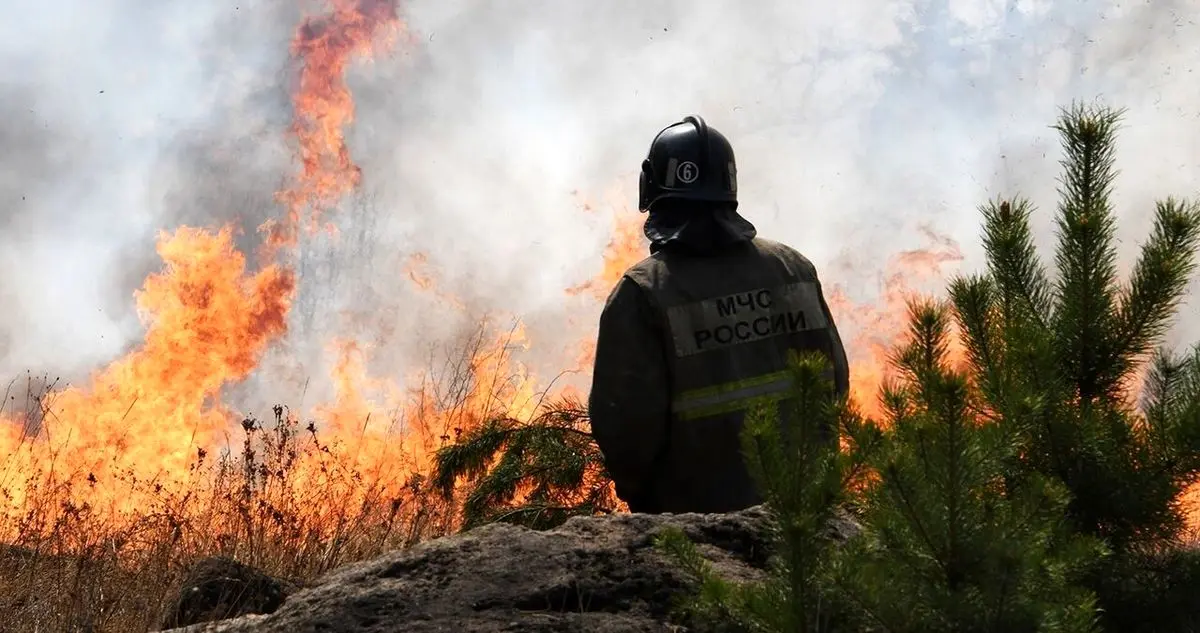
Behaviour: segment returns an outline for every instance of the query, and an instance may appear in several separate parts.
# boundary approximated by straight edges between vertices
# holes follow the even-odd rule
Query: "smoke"
[[[103,313],[108,304],[101,277],[85,265],[85,261],[103,261],[111,256],[113,246],[93,239],[103,218],[75,215],[71,210],[72,199],[103,187],[88,170],[92,145],[79,128],[60,124],[32,85],[0,81],[0,220],[0,369],[12,369],[3,361],[15,357],[25,361],[25,369],[39,370],[78,352],[76,345],[87,339],[80,361],[98,363],[119,344],[116,324]],[[69,182],[61,175],[78,174]]]
[[[826,284],[841,286],[852,299],[869,300],[879,291],[879,272],[893,252],[928,246],[928,228],[959,242],[966,257],[960,271],[981,266],[977,206],[990,197],[1020,193],[1037,203],[1040,247],[1049,259],[1059,153],[1052,122],[1074,98],[1128,108],[1118,150],[1117,208],[1126,267],[1149,230],[1155,198],[1197,195],[1200,85],[1193,71],[1200,54],[1200,30],[1186,1],[910,0],[757,2],[727,0],[593,3],[415,0],[401,4],[409,35],[392,51],[354,69],[351,83],[358,109],[349,144],[363,171],[364,190],[331,217],[341,232],[305,240],[300,261],[301,289],[289,343],[265,364],[254,390],[299,393],[298,381],[319,378],[331,335],[374,344],[375,370],[398,378],[437,341],[451,340],[483,312],[521,316],[546,367],[563,366],[579,338],[591,334],[598,305],[565,296],[563,290],[595,274],[611,230],[607,209],[636,200],[636,170],[654,133],[687,113],[700,113],[732,140],[738,155],[743,210],[765,236],[787,242],[814,259]],[[138,341],[130,294],[157,262],[152,253],[156,230],[236,222],[246,252],[257,246],[256,225],[279,210],[271,198],[294,168],[285,130],[290,118],[288,45],[302,8],[281,0],[244,6],[213,2],[159,3],[131,0],[69,0],[43,10],[27,9],[0,27],[0,306],[0,376],[28,368],[84,372]],[[441,289],[463,300],[465,312],[413,287],[404,265],[420,252]],[[1200,339],[1200,318],[1184,318],[1171,336],[1176,343]],[[599,204],[601,213],[584,213],[580,198]]]

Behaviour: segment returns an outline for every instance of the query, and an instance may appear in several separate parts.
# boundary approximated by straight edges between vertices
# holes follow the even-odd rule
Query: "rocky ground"
[[[165,625],[183,626],[172,633],[302,633],[309,632],[370,633],[454,631],[461,633],[524,632],[650,632],[698,630],[669,617],[674,600],[685,593],[690,581],[653,546],[652,537],[666,525],[680,526],[727,578],[758,578],[766,561],[770,526],[762,507],[726,515],[618,515],[573,519],[557,529],[541,532],[504,524],[494,524],[339,569],[300,590],[226,561],[202,563],[184,588]],[[831,536],[844,539],[855,527],[850,523],[832,525]],[[231,619],[214,619],[252,613]]]

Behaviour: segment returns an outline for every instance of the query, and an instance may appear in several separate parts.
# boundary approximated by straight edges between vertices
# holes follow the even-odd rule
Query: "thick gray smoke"
[[[254,387],[286,399],[325,374],[325,343],[335,334],[376,345],[377,371],[399,378],[435,343],[453,336],[484,310],[523,316],[547,366],[562,366],[574,354],[570,344],[592,333],[597,304],[562,292],[598,272],[615,200],[633,207],[637,167],[654,133],[687,113],[701,113],[732,140],[738,153],[742,208],[765,236],[789,242],[813,258],[826,280],[861,302],[874,298],[889,255],[928,245],[927,228],[957,240],[967,258],[956,271],[980,266],[977,206],[990,197],[1021,192],[1038,203],[1041,242],[1049,257],[1059,153],[1052,125],[1060,107],[1078,98],[1129,108],[1119,146],[1118,207],[1126,265],[1148,230],[1155,197],[1197,195],[1200,85],[1193,76],[1200,48],[1197,10],[1188,0],[1107,1],[961,0],[734,1],[605,2],[416,0],[402,4],[412,42],[352,71],[358,110],[350,146],[364,173],[363,191],[333,216],[342,234],[305,243],[302,286],[289,345],[273,354]],[[139,340],[131,293],[156,264],[154,232],[184,224],[242,226],[241,246],[252,252],[258,222],[278,211],[271,199],[293,168],[285,134],[290,115],[288,42],[301,15],[294,3],[153,3],[135,0],[68,0],[43,9],[23,8],[0,29],[0,377],[29,368],[78,374],[93,368]],[[467,304],[466,317],[411,284],[403,265],[415,253],[425,254],[441,288]],[[1176,343],[1200,338],[1196,301],[1172,336]],[[598,213],[583,212],[580,198],[599,204]]]

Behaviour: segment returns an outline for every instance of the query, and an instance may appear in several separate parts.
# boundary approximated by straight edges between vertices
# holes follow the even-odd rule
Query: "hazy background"
[[[1148,230],[1155,197],[1199,195],[1195,175],[1200,164],[1200,10],[1189,0],[799,0],[609,1],[517,0],[417,0],[399,3],[413,42],[351,72],[358,112],[349,143],[364,173],[364,189],[333,218],[343,230],[338,239],[316,238],[304,244],[301,289],[289,344],[274,353],[251,388],[276,399],[291,398],[305,378],[320,379],[330,336],[347,336],[377,345],[375,370],[396,378],[487,310],[524,317],[540,364],[559,368],[573,357],[572,343],[593,333],[597,302],[562,292],[597,273],[615,207],[635,205],[637,168],[655,132],[686,114],[699,112],[731,139],[738,155],[742,208],[764,236],[789,242],[815,260],[825,280],[859,301],[874,300],[889,256],[929,245],[923,226],[958,241],[970,269],[980,264],[976,207],[988,197],[1021,191],[1041,206],[1040,240],[1049,247],[1058,155],[1053,118],[1075,97],[1129,108],[1120,140],[1117,200],[1126,265]],[[0,35],[0,378],[31,370],[77,379],[136,344],[141,333],[131,294],[160,263],[153,250],[156,230],[234,222],[246,229],[238,243],[253,250],[256,225],[278,211],[271,199],[293,168],[285,132],[290,119],[288,42],[307,4],[269,0],[246,4],[212,0],[64,0],[51,4],[4,0]],[[467,304],[465,316],[415,289],[402,269],[408,256],[423,252],[442,286]],[[1200,337],[1200,303],[1191,302],[1173,340],[1190,342]]]

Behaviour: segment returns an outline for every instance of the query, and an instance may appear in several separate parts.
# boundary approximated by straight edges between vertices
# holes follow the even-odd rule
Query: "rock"
[[[274,612],[283,602],[288,593],[297,589],[290,584],[271,577],[251,567],[225,557],[214,557],[201,560],[191,567],[185,575],[178,594],[168,608],[162,624],[163,628],[180,627],[252,614],[268,614]]]
[[[553,530],[537,531],[506,524],[493,524],[388,554],[378,559],[341,568],[287,598],[282,607],[268,615],[257,615],[181,629],[175,633],[302,633],[309,632],[370,633],[454,631],[458,633],[541,632],[654,632],[684,630],[667,622],[674,601],[691,583],[653,544],[653,536],[668,524],[682,528],[725,578],[747,580],[761,578],[767,558],[771,524],[764,508],[758,507],[737,513],[712,515],[658,515],[624,514],[601,517],[578,517]],[[830,536],[839,540],[855,530],[850,521],[839,521]]]

